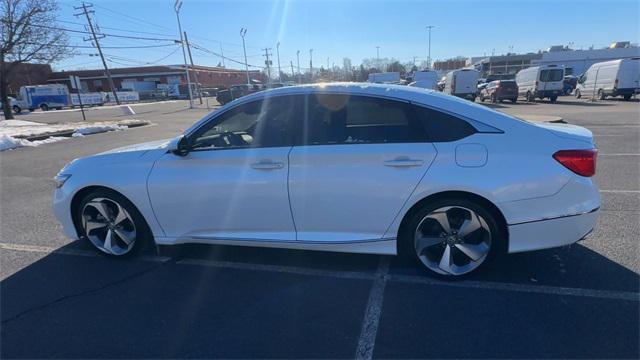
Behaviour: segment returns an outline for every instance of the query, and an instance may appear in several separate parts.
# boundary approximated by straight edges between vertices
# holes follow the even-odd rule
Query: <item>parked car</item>
[[[21,113],[22,109],[23,109],[24,105],[21,101],[18,100],[13,97],[10,96],[8,97],[10,105],[14,113],[17,114]],[[4,110],[3,109],[3,103],[4,102],[0,101],[0,111]]]
[[[479,97],[482,102],[486,99],[490,99],[492,103],[500,102],[504,100],[509,100],[513,103],[517,102],[518,92],[518,87],[515,80],[496,80],[487,84],[479,93]]]
[[[239,85],[232,85],[229,89],[217,91],[216,99],[222,106],[234,100],[249,94],[255,92],[262,90],[262,86],[257,84],[250,85],[244,84]]]
[[[556,65],[545,65],[541,66],[530,67],[519,71],[516,75],[516,82],[518,87],[519,95],[524,96],[527,101],[532,102],[537,98],[542,99],[547,98],[552,102],[556,102],[557,98],[562,92],[564,85],[564,68]]]
[[[437,90],[441,92],[443,92],[445,87],[446,81],[446,76],[443,76],[437,83]]]
[[[435,274],[454,277],[474,272],[500,253],[513,253],[568,245],[585,237],[594,229],[600,208],[600,196],[594,181],[596,151],[590,131],[574,125],[530,123],[451,96],[404,86],[348,84],[325,84],[300,87],[286,87],[250,94],[202,119],[177,138],[126,147],[72,161],[57,174],[53,210],[68,237],[85,239],[100,252],[114,257],[132,256],[147,246],[192,243],[254,246],[409,256]]]
[[[607,96],[623,96],[624,100],[630,100],[634,94],[640,93],[640,57],[624,59],[615,60],[593,64],[580,78],[575,93],[576,99],[585,96],[596,96],[603,101]]]
[[[568,95],[570,94],[576,89],[578,77],[572,75],[568,75],[564,77],[563,84],[563,95]]]
[[[474,69],[460,69],[449,72],[446,76],[444,91],[442,92],[452,95],[474,101],[477,95],[477,81],[480,73]]]

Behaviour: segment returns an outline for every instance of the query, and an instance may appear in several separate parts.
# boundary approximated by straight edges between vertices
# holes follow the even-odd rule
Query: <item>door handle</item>
[[[284,164],[280,162],[273,162],[268,160],[264,160],[259,162],[251,164],[251,168],[261,170],[282,169],[284,166]]]
[[[422,166],[424,163],[424,161],[419,159],[411,159],[407,157],[398,157],[398,158],[391,160],[384,161],[384,165],[386,166],[397,167],[405,167]]]

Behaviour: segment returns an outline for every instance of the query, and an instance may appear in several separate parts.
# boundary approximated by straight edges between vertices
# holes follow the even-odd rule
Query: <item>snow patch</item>
[[[0,151],[1,151],[23,147],[33,147],[45,144],[56,142],[65,139],[65,137],[50,137],[44,140],[30,141],[23,139],[16,138],[9,136],[5,134],[0,134]]]

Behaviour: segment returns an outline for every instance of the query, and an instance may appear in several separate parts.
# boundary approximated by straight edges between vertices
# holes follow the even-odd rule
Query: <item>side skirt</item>
[[[172,245],[194,243],[203,244],[260,247],[306,250],[351,253],[390,255],[397,255],[396,238],[391,238],[346,242],[324,242],[265,240],[241,239],[231,239],[200,237],[172,238],[164,237],[156,237],[155,242],[159,245]]]

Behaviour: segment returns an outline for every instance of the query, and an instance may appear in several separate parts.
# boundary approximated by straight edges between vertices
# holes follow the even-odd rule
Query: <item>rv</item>
[[[578,84],[575,91],[576,98],[584,97],[597,97],[602,100],[609,96],[623,96],[624,100],[630,100],[634,94],[640,93],[640,57],[623,59],[602,62],[593,64],[578,80]]]
[[[444,93],[464,98],[474,102],[477,95],[477,83],[479,76],[479,72],[474,69],[459,69],[447,73],[445,81]]]
[[[20,97],[22,101],[31,112],[37,108],[47,112],[50,108],[61,109],[71,105],[69,91],[66,85],[56,84],[46,85],[24,86],[20,87]]]
[[[524,96],[527,101],[532,102],[537,98],[541,99],[548,98],[551,102],[555,102],[558,96],[563,92],[564,86],[564,67],[556,65],[545,65],[543,66],[530,67],[519,71],[515,77],[518,88],[518,96]]]

